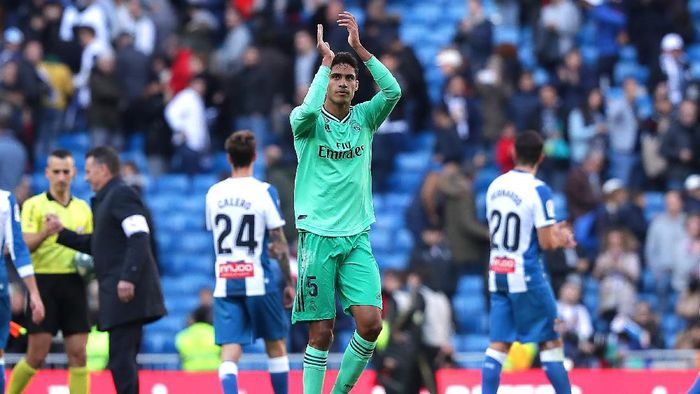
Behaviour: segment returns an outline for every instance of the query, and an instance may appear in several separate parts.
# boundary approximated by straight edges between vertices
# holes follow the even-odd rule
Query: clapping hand
[[[328,43],[323,40],[323,27],[320,23],[317,26],[317,48],[322,57],[322,63],[327,66],[330,66],[333,59],[335,55],[331,49]]]
[[[343,11],[339,16],[337,22],[339,26],[344,27],[348,30],[348,44],[354,49],[358,48],[361,44],[359,36],[359,29],[355,17],[351,13],[347,11]]]

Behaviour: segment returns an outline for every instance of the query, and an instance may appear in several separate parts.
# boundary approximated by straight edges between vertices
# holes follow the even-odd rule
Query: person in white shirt
[[[129,33],[135,37],[134,45],[137,50],[148,56],[152,55],[156,41],[156,29],[154,23],[143,7],[142,0],[128,0],[117,9],[116,22],[117,25],[113,32],[119,34],[125,32]]]
[[[191,81],[189,87],[179,92],[168,104],[165,109],[165,118],[173,133],[172,141],[176,148],[174,163],[175,169],[192,175],[201,171],[203,157],[207,154],[209,147],[209,134],[207,126],[205,111],[204,96],[206,89],[206,81],[201,77],[194,77]]]
[[[81,57],[81,63],[79,72],[73,78],[73,84],[78,96],[78,102],[82,108],[86,108],[90,104],[89,79],[94,65],[97,58],[104,56],[108,56],[112,54],[112,48],[104,42],[96,38],[96,29],[91,25],[81,25],[78,29],[78,34],[80,42],[83,47],[83,51]]]
[[[65,8],[61,21],[59,33],[60,38],[64,41],[72,41],[75,27],[88,25],[92,27],[95,32],[96,38],[104,44],[108,45],[110,38],[108,19],[105,10],[94,0],[76,0],[74,6],[69,6]]]

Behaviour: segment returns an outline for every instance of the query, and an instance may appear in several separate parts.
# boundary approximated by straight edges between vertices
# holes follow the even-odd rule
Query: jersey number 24
[[[255,215],[248,214],[242,216],[235,242],[235,247],[244,247],[248,248],[248,254],[253,255],[259,243],[255,239]],[[232,219],[227,215],[223,214],[219,214],[215,217],[215,221],[217,228],[222,221],[224,224],[224,228],[217,240],[217,254],[231,254],[233,249],[224,247],[224,240],[231,234],[232,228]],[[246,239],[244,239],[244,235],[247,235]]]

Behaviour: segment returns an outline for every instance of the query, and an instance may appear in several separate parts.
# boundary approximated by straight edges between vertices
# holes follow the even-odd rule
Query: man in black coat
[[[143,325],[155,321],[166,314],[156,263],[151,249],[150,234],[152,226],[146,209],[138,194],[119,177],[119,158],[115,150],[108,147],[96,147],[86,154],[86,179],[96,194],[92,199],[93,223],[94,232],[90,235],[81,235],[63,228],[57,217],[53,216],[47,219],[49,225],[60,231],[57,242],[93,256],[95,263],[95,271],[99,286],[98,330],[110,332],[109,368],[112,373],[114,384],[119,394],[138,394],[138,367],[136,359],[141,343]]]

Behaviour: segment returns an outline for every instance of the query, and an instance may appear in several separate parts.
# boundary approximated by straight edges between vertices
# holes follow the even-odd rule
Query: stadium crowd
[[[540,174],[561,197],[560,216],[572,225],[580,246],[547,254],[545,260],[559,304],[567,354],[577,366],[618,366],[625,349],[700,348],[700,132],[698,124],[700,53],[695,26],[699,2],[684,0],[443,0],[432,2],[368,0],[349,1],[157,0],[8,0],[1,5],[0,100],[12,110],[0,125],[0,189],[16,190],[20,201],[30,193],[24,175],[43,171],[44,160],[63,135],[87,133],[91,145],[109,144],[123,151],[139,151],[148,159],[126,179],[145,188],[139,170],[153,180],[167,173],[208,174],[220,172],[216,157],[230,131],[251,129],[259,141],[267,179],[278,188],[287,223],[293,223],[292,192],[296,160],[288,117],[292,108],[300,103],[320,62],[311,31],[320,22],[334,51],[347,50],[347,34],[333,22],[340,11],[349,7],[361,21],[363,41],[398,79],[404,96],[375,136],[373,151],[374,193],[393,193],[397,156],[425,140],[435,141],[427,171],[403,174],[414,179],[413,197],[405,212],[405,224],[413,237],[413,251],[401,270],[384,269],[385,313],[392,336],[379,345],[375,367],[384,370],[388,384],[398,375],[386,371],[401,367],[407,377],[423,376],[422,364],[396,366],[401,354],[417,348],[432,368],[450,365],[456,336],[484,330],[470,328],[449,310],[465,285],[484,278],[490,237],[479,201],[490,179],[512,168],[511,151],[516,133],[534,128],[544,136],[546,156]],[[367,100],[376,91],[368,74],[361,74],[357,101]],[[290,224],[284,229],[291,244],[297,235]],[[207,314],[199,310],[193,319],[202,324]],[[469,287],[485,297],[483,284]],[[304,345],[291,341],[292,352]]]

